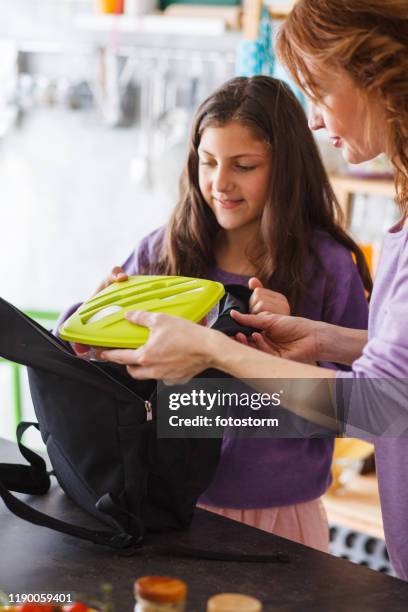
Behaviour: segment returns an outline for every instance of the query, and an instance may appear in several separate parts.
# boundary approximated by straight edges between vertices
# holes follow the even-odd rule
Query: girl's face
[[[344,71],[340,73],[325,73],[313,71],[315,81],[321,93],[321,101],[318,105],[311,104],[309,116],[309,127],[313,130],[326,129],[334,147],[341,149],[344,158],[348,163],[357,164],[372,159],[385,150],[384,127],[384,120],[380,105],[371,99],[367,101],[349,76]]]
[[[246,226],[250,227],[258,223],[268,196],[270,174],[271,154],[268,145],[263,141],[255,137],[251,130],[238,122],[231,122],[221,127],[208,127],[204,129],[198,150],[199,160],[199,186],[203,197],[214,213],[220,226],[227,231],[235,230]]]

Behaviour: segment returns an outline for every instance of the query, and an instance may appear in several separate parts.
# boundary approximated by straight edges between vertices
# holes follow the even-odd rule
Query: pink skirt
[[[221,508],[199,504],[199,507],[228,518],[311,547],[323,552],[328,552],[329,538],[327,515],[320,499],[316,499],[311,501],[289,506],[255,509],[241,509]]]

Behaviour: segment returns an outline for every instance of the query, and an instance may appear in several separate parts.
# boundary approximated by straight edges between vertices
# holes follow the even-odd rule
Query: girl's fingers
[[[116,278],[116,281],[124,281],[128,279],[129,278],[127,274],[126,273],[122,271],[123,272],[118,273],[115,278]]]
[[[122,282],[128,280],[128,276],[125,272],[121,272],[116,274],[112,274],[108,279],[106,283],[106,287],[113,283],[116,282]]]
[[[99,285],[94,294],[95,295],[108,287],[113,283],[128,280],[128,276],[120,266],[115,266],[112,270],[108,277]]]
[[[122,273],[124,273],[123,268],[120,266],[116,266],[112,269],[111,274],[112,276],[116,276]]]
[[[109,285],[115,282],[122,282],[128,280],[128,276],[126,272],[119,266],[115,266],[106,280],[104,284],[106,289]]]
[[[269,303],[263,300],[262,301],[255,303],[251,308],[251,314],[259,314],[262,312],[275,312],[276,310],[276,304],[272,303]]]
[[[248,285],[249,289],[253,290],[257,288],[263,288],[263,285],[261,281],[256,277],[251,277],[248,282]]]
[[[79,356],[81,356],[85,354],[90,350],[90,347],[91,346],[78,343],[72,343],[72,347],[75,353]]]

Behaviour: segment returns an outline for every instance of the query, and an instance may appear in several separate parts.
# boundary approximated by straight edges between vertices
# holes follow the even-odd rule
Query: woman
[[[129,313],[129,321],[152,328],[149,342],[137,351],[118,350],[104,353],[105,358],[127,365],[129,373],[136,378],[156,378],[177,379],[190,376],[209,367],[215,367],[237,377],[264,378],[272,390],[274,379],[326,379],[332,392],[336,392],[336,409],[347,413],[347,422],[378,435],[386,429],[394,436],[406,429],[404,379],[408,379],[408,231],[406,222],[408,205],[408,20],[406,0],[299,0],[280,32],[277,43],[278,54],[296,81],[311,99],[310,128],[326,128],[334,146],[342,150],[344,158],[351,163],[359,163],[373,158],[383,151],[389,156],[396,170],[397,199],[402,213],[401,221],[387,234],[371,302],[369,331],[357,331],[295,317],[268,314],[250,315],[232,315],[240,322],[264,331],[253,333],[252,342],[259,350],[235,343],[217,332],[164,316],[145,313]],[[406,439],[389,436],[375,439],[376,457],[386,541],[395,570],[400,577],[408,579],[408,445]],[[352,365],[352,372],[335,372],[307,364],[328,361]],[[332,419],[324,406],[329,406],[329,396],[324,394],[328,387],[323,385],[321,416],[306,414],[310,419]],[[372,380],[384,378],[395,382],[393,388],[371,387]],[[289,408],[305,415],[305,403],[293,401]],[[382,411],[392,414],[388,421]],[[356,383],[350,392],[347,383]],[[364,381],[364,387],[355,381]]]

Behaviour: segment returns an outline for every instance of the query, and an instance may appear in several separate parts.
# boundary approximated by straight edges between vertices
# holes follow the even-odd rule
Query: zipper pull
[[[144,406],[145,404],[146,416],[146,420],[148,421],[152,420],[152,404],[150,401],[146,400],[145,399]]]

